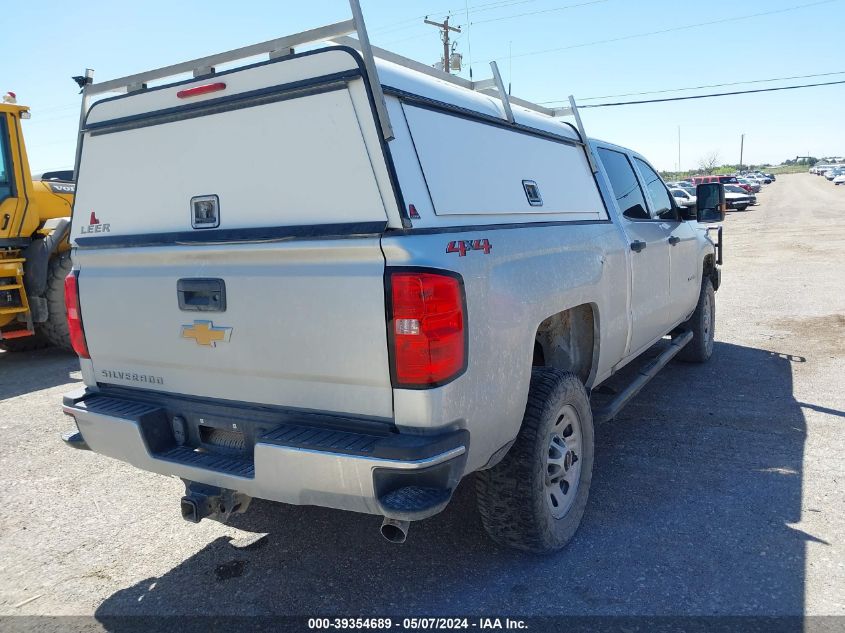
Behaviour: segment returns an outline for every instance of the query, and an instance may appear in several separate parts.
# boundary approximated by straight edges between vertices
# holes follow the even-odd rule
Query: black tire
[[[748,205],[740,205],[735,208],[739,211],[745,211],[748,207]]]
[[[529,395],[522,426],[514,444],[501,462],[492,468],[475,474],[477,503],[483,526],[493,540],[499,544],[534,553],[545,553],[561,549],[572,539],[584,514],[591,482],[594,448],[594,435],[589,398],[584,386],[575,374],[548,368],[534,368],[532,374]],[[555,429],[563,427],[563,441],[571,437],[565,434],[567,420],[573,419],[573,411],[580,425],[580,453],[569,468],[560,467],[557,473],[569,473],[575,463],[580,463],[579,480],[564,493],[569,506],[558,505],[563,516],[555,516],[551,491],[550,474]]]
[[[22,338],[6,339],[0,340],[0,349],[9,352],[24,352],[37,350],[45,348],[50,345],[49,341],[37,329],[35,335]]]
[[[695,310],[690,318],[681,326],[693,332],[693,338],[678,354],[677,358],[682,361],[703,363],[712,356],[715,328],[715,293],[710,278],[705,278],[701,288],[699,299]]]
[[[64,294],[64,282],[72,267],[70,251],[55,255],[50,261],[48,271],[47,288],[45,294],[48,305],[48,320],[41,325],[41,330],[46,338],[52,345],[67,351],[72,351],[69,332]]]

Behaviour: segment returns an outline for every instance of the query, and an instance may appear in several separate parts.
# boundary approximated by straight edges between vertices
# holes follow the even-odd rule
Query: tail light
[[[71,344],[74,350],[80,358],[90,358],[85,337],[79,303],[78,280],[77,271],[73,271],[65,278],[65,301]]]
[[[459,277],[443,273],[395,271],[388,275],[389,305],[389,333],[393,383],[396,388],[427,388],[439,386],[459,376],[466,368],[466,321],[463,285]]]

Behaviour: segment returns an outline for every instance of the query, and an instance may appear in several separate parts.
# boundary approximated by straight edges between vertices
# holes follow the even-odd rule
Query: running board
[[[593,417],[594,423],[600,423],[612,420],[630,400],[634,398],[650,380],[692,340],[694,334],[690,331],[686,330],[675,335],[667,349],[646,366],[638,371],[635,379],[608,403],[601,407],[593,410]]]

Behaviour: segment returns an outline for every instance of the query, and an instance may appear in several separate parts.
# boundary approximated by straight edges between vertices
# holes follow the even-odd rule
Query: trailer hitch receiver
[[[204,517],[226,523],[232,514],[245,512],[251,500],[249,496],[235,491],[187,481],[185,483],[186,489],[185,494],[180,501],[180,506],[182,518],[193,523],[199,523]]]

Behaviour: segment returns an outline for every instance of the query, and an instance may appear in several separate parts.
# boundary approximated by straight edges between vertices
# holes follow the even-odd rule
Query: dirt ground
[[[64,614],[93,615],[108,629],[108,615],[146,614],[446,615],[450,614],[845,615],[845,205],[845,189],[808,174],[782,176],[759,195],[760,205],[729,215],[725,224],[723,286],[717,294],[717,343],[712,361],[705,365],[670,364],[615,420],[598,428],[592,497],[579,533],[566,550],[554,556],[534,557],[498,548],[485,537],[475,510],[472,484],[465,480],[445,513],[413,525],[406,545],[391,545],[379,537],[379,518],[310,507],[300,508],[259,502],[229,527],[207,521],[195,526],[180,519],[182,483],[63,445],[58,436],[71,425],[60,411],[61,394],[80,382],[76,358],[54,351],[0,355],[0,615]]]

